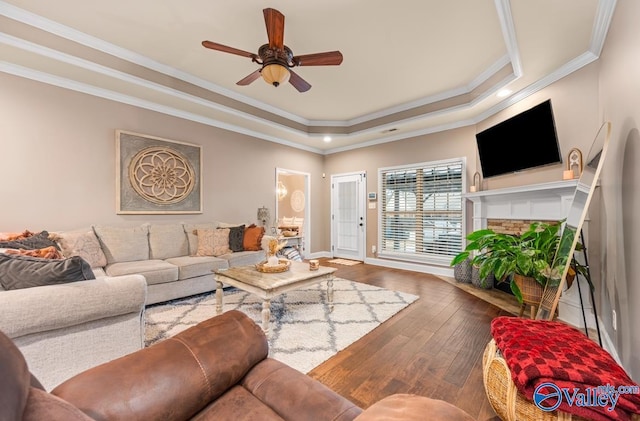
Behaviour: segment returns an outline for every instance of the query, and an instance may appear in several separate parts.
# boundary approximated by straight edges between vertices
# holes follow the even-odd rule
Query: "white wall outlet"
[[[377,249],[376,245],[372,245],[371,248],[372,255],[373,254],[375,254],[377,250]]]
[[[612,326],[614,330],[617,330],[617,315],[615,310],[612,310]]]

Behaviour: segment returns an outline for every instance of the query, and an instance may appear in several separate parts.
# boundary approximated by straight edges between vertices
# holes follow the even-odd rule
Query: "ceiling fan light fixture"
[[[263,67],[261,74],[265,82],[276,87],[284,83],[288,82],[290,75],[289,70],[285,67],[276,63],[272,63],[274,64],[269,64]]]

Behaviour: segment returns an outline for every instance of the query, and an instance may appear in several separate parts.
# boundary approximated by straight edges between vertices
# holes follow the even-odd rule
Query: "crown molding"
[[[323,154],[322,150],[303,145],[253,130],[247,129],[240,126],[227,123],[200,115],[131,96],[79,82],[20,66],[0,60],[0,72],[22,77],[32,80],[67,89],[87,94],[93,96],[153,111],[187,120],[196,122],[256,138],[315,153]]]
[[[606,37],[613,15],[617,1],[618,0],[600,0],[598,3],[598,8],[594,22],[594,26],[592,32],[592,37],[589,49],[594,55],[599,56],[603,47]]]
[[[503,35],[514,73],[518,77],[522,76],[522,69],[518,47],[517,39],[510,6],[510,0],[494,0],[494,1],[502,29]]]
[[[371,141],[343,147],[326,150],[324,154],[330,154],[352,150],[364,147],[373,146],[390,142],[407,139],[477,124],[482,121],[503,110],[517,103],[579,69],[589,64],[599,58],[591,52],[586,52],[571,61],[554,72],[532,84],[472,118],[464,120],[460,120],[450,123],[419,130],[403,133],[399,133],[381,138]],[[506,84],[501,83],[492,89],[495,91]],[[465,104],[465,107],[471,107],[475,103]],[[478,101],[482,100],[478,97]]]

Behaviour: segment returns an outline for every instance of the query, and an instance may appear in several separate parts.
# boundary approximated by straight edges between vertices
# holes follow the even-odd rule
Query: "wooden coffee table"
[[[327,298],[329,310],[333,311],[333,274],[338,269],[334,268],[321,266],[318,270],[311,271],[307,263],[292,261],[289,271],[277,273],[267,273],[259,272],[254,265],[228,268],[214,271],[216,286],[216,313],[221,315],[223,306],[223,284],[230,285],[247,292],[254,294],[263,300],[262,309],[262,327],[265,334],[269,334],[270,310],[271,299],[281,294],[315,284],[327,281]]]

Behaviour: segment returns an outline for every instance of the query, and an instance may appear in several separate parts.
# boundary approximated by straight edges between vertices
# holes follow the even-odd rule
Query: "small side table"
[[[279,236],[278,239],[279,242],[286,241],[286,246],[290,246],[295,248],[298,252],[300,254],[301,258],[304,258],[304,237],[302,236],[292,236],[294,237]]]

